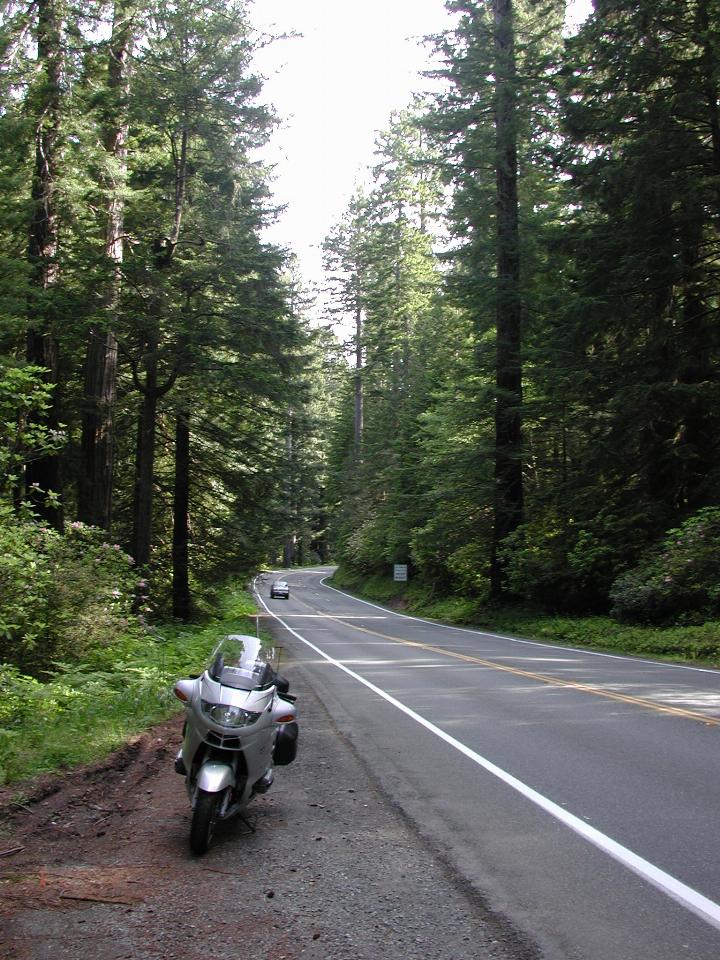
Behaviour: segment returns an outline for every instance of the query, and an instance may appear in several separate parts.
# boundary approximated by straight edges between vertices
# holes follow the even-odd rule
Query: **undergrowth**
[[[140,637],[126,635],[118,638],[112,648],[104,647],[82,663],[70,665],[57,664],[53,675],[46,683],[25,675],[9,664],[0,664],[0,783],[12,783],[54,770],[68,768],[102,758],[130,738],[180,709],[171,692],[175,679],[201,670],[218,638],[230,632],[255,633],[255,605],[249,593],[240,589],[228,590],[216,617],[200,625],[160,624]]]

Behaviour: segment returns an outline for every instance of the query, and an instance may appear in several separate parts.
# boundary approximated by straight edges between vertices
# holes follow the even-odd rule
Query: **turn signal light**
[[[173,692],[176,698],[184,702],[187,702],[189,698],[185,692],[178,686],[176,685],[173,690]]]
[[[292,722],[296,719],[294,715],[289,714],[276,718],[275,717],[275,722],[280,723]]]

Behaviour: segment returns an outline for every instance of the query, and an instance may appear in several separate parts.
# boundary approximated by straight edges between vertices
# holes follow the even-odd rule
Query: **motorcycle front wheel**
[[[193,853],[197,855],[203,855],[207,850],[211,841],[219,806],[224,793],[210,793],[202,790],[198,790],[192,817],[190,836],[190,846]]]

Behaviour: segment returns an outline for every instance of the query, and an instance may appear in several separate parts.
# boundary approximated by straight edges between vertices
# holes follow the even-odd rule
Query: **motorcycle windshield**
[[[241,690],[253,690],[269,686],[275,681],[275,653],[274,648],[267,646],[258,638],[248,635],[228,635],[222,639],[213,651],[207,672],[212,679],[224,685]]]

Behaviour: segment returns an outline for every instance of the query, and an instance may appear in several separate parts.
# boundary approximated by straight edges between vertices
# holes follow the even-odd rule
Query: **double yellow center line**
[[[578,682],[522,669],[450,650],[429,644],[413,641],[360,626],[341,617],[337,617],[314,610],[325,619],[342,624],[356,631],[442,656],[469,663],[549,685],[578,691],[631,705],[638,706],[660,713],[691,720],[710,726],[720,726],[720,718],[711,717],[692,710],[661,704],[644,698],[636,697]],[[303,602],[303,605],[313,609],[310,605]]]

